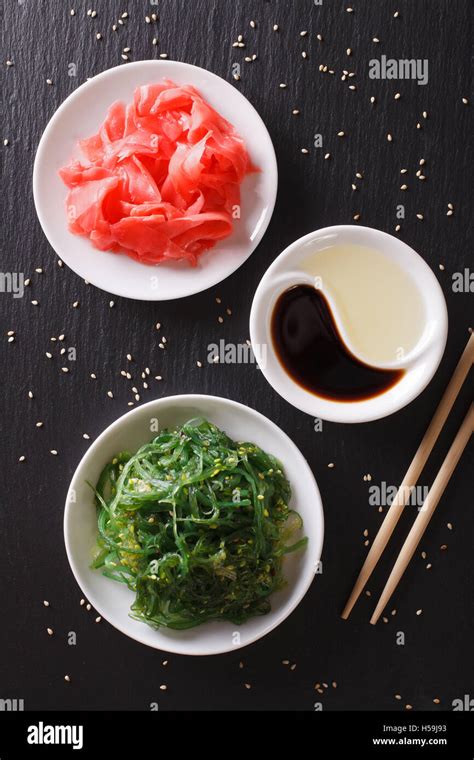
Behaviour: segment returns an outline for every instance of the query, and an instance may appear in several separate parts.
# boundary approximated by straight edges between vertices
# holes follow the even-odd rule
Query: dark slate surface
[[[472,264],[469,129],[471,106],[461,100],[469,95],[469,0],[324,0],[321,7],[310,0],[160,0],[157,8],[144,1],[98,0],[92,7],[83,0],[5,0],[3,56],[15,64],[2,70],[5,113],[2,144],[4,229],[2,272],[23,272],[33,281],[23,300],[1,294],[2,440],[1,556],[2,601],[0,697],[24,697],[26,709],[146,709],[153,700],[163,709],[243,709],[311,710],[318,700],[329,710],[403,709],[407,701],[417,709],[450,709],[452,699],[473,693],[473,575],[472,450],[466,453],[422,542],[432,569],[417,554],[393,601],[398,615],[374,628],[368,624],[369,613],[414,514],[408,509],[386,556],[349,623],[338,616],[364,557],[363,529],[373,536],[382,518],[369,503],[364,473],[371,472],[374,483],[399,484],[467,338],[472,319],[472,294],[451,292],[451,274]],[[67,564],[62,537],[63,504],[70,477],[89,443],[81,437],[85,431],[94,437],[126,410],[131,391],[119,373],[130,350],[139,369],[148,365],[165,379],[142,394],[142,401],[173,393],[200,392],[226,396],[253,406],[277,422],[304,452],[320,485],[325,507],[324,571],[294,614],[272,634],[245,650],[214,658],[196,659],[165,655],[132,642],[79,606],[81,595]],[[119,63],[123,46],[132,47],[132,61],[160,55],[203,66],[232,82],[231,65],[255,50],[257,62],[243,65],[242,80],[236,85],[260,111],[274,140],[280,167],[279,197],[273,221],[259,249],[236,274],[211,291],[177,302],[150,304],[116,299],[115,309],[109,309],[109,295],[85,284],[65,267],[60,270],[36,219],[31,192],[32,164],[41,133],[57,107],[83,80]],[[205,356],[207,345],[221,337],[234,343],[247,339],[249,308],[258,281],[278,253],[294,239],[320,226],[350,222],[357,211],[365,224],[394,232],[396,203],[407,206],[400,237],[419,251],[440,279],[449,307],[450,329],[447,351],[433,382],[415,403],[389,419],[361,426],[325,425],[322,433],[313,432],[313,420],[284,403],[252,366],[195,366]],[[369,80],[368,60],[380,54],[429,60],[429,84]],[[430,483],[467,408],[472,390],[465,386],[422,481]],[[50,336],[62,333],[78,353],[69,375],[62,375],[58,356],[49,362]],[[164,353],[158,349],[157,319],[162,322],[169,348]],[[343,68],[356,72],[354,92],[340,78]],[[414,178],[420,157],[426,158],[426,182]],[[314,691],[314,682],[338,683],[323,696]],[[409,191],[401,193],[399,169],[407,166]],[[110,26],[126,9],[130,17],[115,34]],[[231,45],[242,32],[248,48],[237,52]],[[313,134],[323,134],[324,149],[311,149]],[[354,194],[350,185],[358,169],[365,177]],[[221,327],[216,320],[227,305],[234,311]],[[143,19],[154,10],[161,16],[155,28]],[[77,632],[77,646],[67,646],[67,632]],[[77,78],[67,76],[70,62],[77,64]],[[320,63],[336,70],[336,75],[319,72]],[[405,632],[405,646],[395,644],[398,631]],[[7,330],[16,330],[16,342],[7,343]],[[97,8],[97,19],[86,17],[87,7]],[[447,203],[454,203],[454,216],[446,217]],[[296,670],[281,665],[284,658],[296,664]],[[302,109],[298,119],[290,114],[293,107]]]

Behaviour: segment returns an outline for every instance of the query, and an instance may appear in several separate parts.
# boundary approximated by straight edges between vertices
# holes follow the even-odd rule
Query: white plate
[[[212,287],[233,273],[253,252],[264,235],[273,213],[277,194],[278,174],[275,152],[268,132],[259,114],[244,96],[230,84],[207,70],[181,62],[148,60],[122,65],[103,72],[81,86],[65,100],[51,119],[40,141],[34,166],[33,187],[36,210],[45,235],[58,256],[80,276],[100,288],[116,295],[140,300],[159,301],[185,297]],[[130,102],[136,87],[158,81],[168,77],[179,84],[193,84],[211,105],[233,124],[245,141],[252,161],[262,171],[245,178],[241,190],[241,219],[236,222],[232,235],[201,256],[197,268],[192,268],[186,263],[165,264],[155,267],[141,264],[124,255],[97,251],[88,239],[74,235],[68,231],[65,204],[67,189],[58,175],[59,169],[70,161],[78,140],[96,133],[106,115],[108,107],[116,100]]]
[[[407,245],[393,236],[373,228],[351,225],[341,225],[320,229],[297,240],[278,256],[263,276],[255,293],[250,316],[250,335],[253,349],[261,371],[275,391],[293,406],[314,417],[333,422],[354,423],[368,422],[390,415],[407,405],[419,395],[432,379],[444,354],[448,330],[448,317],[446,304],[442,290],[433,272],[420,255]],[[353,244],[372,248],[394,261],[411,276],[416,283],[425,308],[426,320],[424,332],[420,342],[422,350],[413,352],[414,358],[406,363],[406,373],[398,383],[381,395],[357,402],[341,402],[320,397],[308,391],[293,380],[281,364],[274,349],[271,328],[273,310],[280,294],[301,278],[298,273],[304,272],[304,261],[310,254],[340,244]],[[292,283],[283,281],[294,272],[297,278]]]
[[[278,626],[296,607],[307,591],[314,577],[321,554],[324,529],[322,504],[318,488],[309,466],[296,446],[280,428],[255,410],[228,399],[203,395],[182,395],[155,400],[124,415],[106,429],[92,445],[78,466],[71,483],[66,503],[64,525],[66,549],[71,568],[84,594],[100,615],[120,631],[139,642],[161,650],[187,655],[212,655],[235,650],[256,641]],[[309,539],[306,549],[287,556],[283,563],[288,586],[271,596],[271,611],[267,615],[253,618],[240,626],[226,622],[207,623],[187,631],[156,630],[128,616],[135,595],[123,585],[104,577],[101,572],[90,568],[97,532],[97,521],[93,494],[86,481],[95,484],[105,464],[122,450],[135,451],[154,436],[150,432],[150,420],[158,419],[160,428],[176,426],[195,416],[204,416],[223,430],[233,439],[253,442],[281,460],[293,491],[291,506],[300,513],[304,521],[304,533]]]

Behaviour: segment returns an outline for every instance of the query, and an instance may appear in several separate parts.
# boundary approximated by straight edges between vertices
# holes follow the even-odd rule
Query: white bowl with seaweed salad
[[[151,647],[180,654],[199,655],[219,654],[245,646],[269,633],[291,613],[307,592],[317,569],[323,542],[323,512],[319,491],[310,468],[295,444],[272,422],[253,409],[227,399],[202,395],[183,395],[151,401],[118,419],[93,443],[76,470],[67,497],[64,523],[66,551],[73,572],[86,598],[105,619],[126,635]]]

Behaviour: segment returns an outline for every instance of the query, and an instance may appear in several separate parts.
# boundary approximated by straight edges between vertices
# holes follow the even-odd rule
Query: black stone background
[[[156,700],[161,710],[228,709],[312,710],[317,700],[328,710],[427,709],[451,709],[451,700],[473,694],[473,555],[472,448],[466,453],[421,544],[429,559],[416,555],[392,602],[398,614],[373,628],[367,620],[415,513],[407,509],[388,550],[369,586],[373,598],[362,597],[348,623],[338,616],[366,553],[362,531],[376,532],[382,517],[368,502],[368,471],[376,483],[398,484],[432,415],[472,326],[472,293],[452,293],[451,275],[473,264],[469,233],[472,228],[472,154],[469,149],[470,93],[470,4],[465,0],[324,0],[321,7],[309,0],[159,0],[157,8],[142,0],[24,0],[5,0],[3,21],[2,84],[4,111],[2,142],[2,271],[21,271],[33,281],[23,300],[1,293],[1,572],[0,697],[25,698],[25,709],[146,709]],[[81,437],[87,431],[92,439],[127,409],[131,385],[119,376],[128,350],[136,357],[136,372],[148,365],[165,379],[142,394],[142,401],[174,393],[199,392],[226,396],[257,408],[285,429],[306,456],[320,485],[325,509],[324,571],[293,615],[269,636],[242,651],[203,659],[165,655],[131,641],[78,605],[81,597],[66,560],[62,534],[63,505],[69,481],[89,443]],[[170,58],[203,66],[232,82],[232,63],[243,62],[239,88],[262,114],[274,141],[280,169],[279,197],[273,220],[261,245],[244,267],[214,289],[178,302],[142,303],[115,298],[115,308],[109,309],[110,295],[84,283],[70,269],[60,269],[36,219],[31,190],[32,165],[42,131],[60,103],[85,79],[121,62],[121,51],[130,45],[132,61],[168,53]],[[350,222],[357,211],[363,224],[394,232],[397,203],[407,206],[400,237],[418,251],[436,272],[447,299],[450,321],[448,346],[439,370],[426,391],[409,407],[387,419],[358,426],[325,423],[323,432],[313,432],[313,420],[279,398],[253,366],[196,366],[196,359],[205,360],[208,344],[222,338],[234,343],[247,339],[249,308],[258,282],[274,258],[293,240],[321,226]],[[429,59],[429,83],[369,80],[368,60],[380,55]],[[421,481],[430,484],[469,405],[473,387],[465,386]],[[62,333],[78,353],[68,375],[61,374],[59,356],[49,362],[50,337]],[[354,92],[340,79],[343,68],[356,72]],[[158,319],[169,342],[166,352],[158,350]],[[426,182],[415,178],[419,158],[426,158]],[[336,681],[323,697],[314,690],[314,683]],[[115,34],[110,27],[124,10],[130,16]],[[231,48],[239,32],[246,38],[246,49]],[[234,313],[220,326],[216,320],[228,305]],[[313,134],[323,134],[324,149],[312,148]],[[356,171],[364,172],[357,192],[350,189]],[[157,25],[145,24],[146,13],[159,13]],[[67,632],[77,632],[77,646],[67,646]],[[70,62],[77,63],[77,78],[67,76]],[[245,65],[244,56],[255,51],[259,60]],[[399,191],[403,166],[409,191]],[[405,646],[396,645],[396,632],[405,632]],[[15,343],[6,342],[9,329],[17,331]],[[335,75],[318,71],[321,63],[336,71]],[[86,17],[87,7],[97,9],[97,19]],[[454,203],[454,216],[446,217],[447,202]],[[286,658],[297,665],[293,671],[280,662]]]

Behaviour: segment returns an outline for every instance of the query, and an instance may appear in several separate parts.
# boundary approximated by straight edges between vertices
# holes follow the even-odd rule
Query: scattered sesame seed
[[[108,392],[107,390],[107,394],[109,398],[113,399],[114,397],[113,392],[109,390]]]
[[[398,92],[394,95],[394,99],[397,100],[399,100],[401,98],[401,94]]]
[[[103,39],[102,38],[102,34],[101,33],[97,33],[96,35],[96,39],[99,40]]]
[[[73,16],[75,15],[75,10],[73,9],[70,10],[70,15]]]
[[[400,231],[401,227],[400,223],[399,225],[398,223],[395,227],[395,231],[398,232]]]
[[[351,48],[347,48],[346,51],[347,56],[351,56],[352,52],[352,49]]]
[[[440,699],[438,698],[434,698],[433,701],[434,704],[440,704]]]
[[[49,77],[47,80],[46,78],[46,82],[50,87],[53,83],[52,81]]]
[[[430,563],[429,562],[426,566],[427,571],[428,570],[432,568],[432,564]]]
[[[394,18],[398,18],[399,16],[399,11],[395,11],[393,15]]]
[[[453,527],[452,523],[448,522],[447,524],[447,528],[450,530],[454,529],[453,528]]]
[[[443,264],[439,264],[439,268],[442,272],[443,271],[445,270],[445,266]]]
[[[92,608],[90,603],[89,602],[86,606],[86,610],[88,611],[92,610],[90,609]]]
[[[100,623],[102,619],[101,616],[99,616],[95,618],[95,623],[98,623],[96,624]]]
[[[427,555],[425,551],[422,551],[421,553],[421,557],[424,559],[426,559]]]
[[[345,132],[343,131],[341,131],[337,133],[337,136],[342,138],[343,137],[345,136]]]
[[[397,694],[393,695],[395,696],[395,699],[400,700],[402,699],[401,695]]]
[[[387,617],[383,617],[382,619],[385,624],[389,623],[388,622],[388,618]]]
[[[416,615],[419,616],[422,614],[422,609],[420,609],[416,611]]]
[[[453,209],[449,208],[446,214],[448,217],[453,215]]]
[[[316,36],[318,40],[319,41],[323,41],[323,39],[322,35],[318,33]]]
[[[410,704],[406,704],[405,707],[406,710],[410,710],[412,709],[412,705]]]
[[[115,303],[112,299],[109,303],[109,307],[112,308],[115,306]]]
[[[332,687],[335,688],[337,688],[337,682],[335,681],[332,682]]]
[[[80,304],[80,302],[79,301],[75,301],[74,303],[73,301],[72,307],[74,308],[78,308]]]
[[[467,98],[463,97],[462,100],[463,104],[467,105],[469,102]]]
[[[355,221],[359,221],[360,217],[360,215],[361,214],[357,213],[353,215],[353,220]]]
[[[405,191],[409,188],[408,187],[406,184],[402,184],[400,188],[400,190]]]
[[[52,636],[54,632],[53,629],[52,629],[48,627],[47,629],[46,629],[49,636]]]
[[[301,153],[306,155],[307,153],[308,155],[309,151],[307,148],[302,148],[301,151]]]
[[[353,12],[353,8],[352,7],[348,7],[347,9],[346,7],[346,12],[351,13]]]
[[[69,675],[65,675],[64,678],[65,681],[69,683],[71,680]]]
[[[335,466],[335,464],[331,462],[332,463],[328,463],[327,467],[330,468],[334,468]]]
[[[274,24],[273,27],[273,31],[275,32],[279,31],[279,26],[278,24]]]
[[[3,141],[3,144],[5,147],[9,145],[9,141],[6,137]]]
[[[50,450],[50,452],[53,456],[57,456],[58,455],[58,451],[54,449]]]
[[[251,684],[247,683],[244,684],[244,685],[247,690],[250,690],[251,688]]]
[[[380,42],[379,38],[375,37],[373,37],[372,40],[374,43],[378,43]]]
[[[388,133],[387,136],[387,141],[392,142],[393,140],[392,134],[390,133]]]
[[[373,96],[370,97],[370,101],[373,105],[376,101],[376,98]]]
[[[324,157],[325,160],[329,160],[331,158],[331,154],[330,153],[326,153]]]
[[[168,687],[166,686],[168,685],[162,684],[161,684],[159,688],[161,689],[159,690],[166,691]]]
[[[48,600],[44,600],[43,603],[43,604],[45,607],[49,607],[50,605],[50,604]]]
[[[428,118],[428,113],[427,111],[423,111],[422,114],[423,118],[426,119]]]
[[[196,363],[197,367],[200,368],[202,367],[202,362],[198,360]]]
[[[447,550],[447,544],[443,544],[440,546],[440,550],[443,551]]]
[[[85,600],[83,597],[80,601],[80,606],[84,606],[85,602]]]
[[[281,89],[285,89],[287,87],[286,83],[280,83],[279,86]]]
[[[416,216],[419,220],[423,220],[424,218],[423,214],[421,213],[417,213]]]

